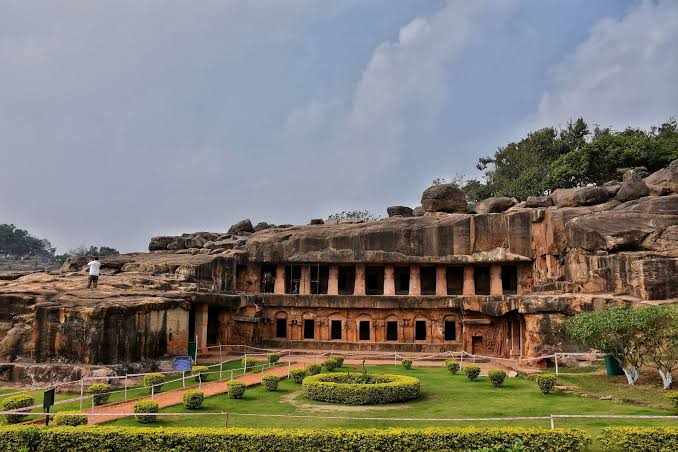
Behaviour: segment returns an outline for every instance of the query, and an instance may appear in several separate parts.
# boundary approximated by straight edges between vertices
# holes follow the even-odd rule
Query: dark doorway
[[[301,274],[301,266],[297,265],[287,265],[285,271],[285,294],[299,294],[300,290]]]
[[[484,354],[485,352],[483,337],[481,336],[472,336],[472,354]]]
[[[421,295],[435,295],[436,291],[436,281],[437,277],[436,272],[436,268],[433,266],[420,266],[420,279]]]
[[[455,341],[456,339],[456,322],[453,320],[445,320],[444,325],[444,340],[447,341]]]
[[[502,289],[504,294],[517,294],[517,267],[514,265],[502,265],[501,269]]]
[[[312,294],[327,294],[328,289],[329,273],[329,266],[325,265],[311,265],[310,268],[311,288],[310,289]]]
[[[463,292],[463,267],[455,266],[451,266],[446,268],[447,288],[447,295],[461,295]]]
[[[315,325],[315,321],[310,319],[305,319],[304,322],[304,339],[314,339]]]
[[[365,273],[365,289],[367,295],[383,295],[384,291],[384,266],[367,266]]]
[[[188,328],[189,342],[193,342],[196,341],[195,324],[195,315],[196,305],[191,304],[189,311],[189,323]]]
[[[211,305],[208,309],[207,343],[208,346],[215,345],[219,344],[219,330],[220,322],[219,318],[220,310],[217,306],[213,307]]]
[[[274,284],[276,272],[276,266],[269,264],[265,264],[261,266],[260,279],[260,291],[263,293],[274,293]]]
[[[361,340],[365,341],[370,340],[370,321],[360,321],[359,324],[359,340]]]
[[[475,289],[475,293],[478,295],[490,295],[490,268],[487,266],[481,266],[479,267],[475,267],[474,271]]]
[[[409,295],[409,288],[410,270],[407,266],[405,267],[395,267],[394,273],[395,283],[395,293],[398,295]]]
[[[387,321],[386,324],[386,340],[389,341],[397,341],[398,339],[398,326],[397,321]]]
[[[355,279],[355,266],[339,266],[338,271],[338,291],[340,295],[351,295],[354,293]]]
[[[340,320],[331,320],[331,340],[341,340],[342,338],[342,321]]]
[[[415,340],[422,341],[422,340],[426,340],[427,335],[426,330],[426,321],[421,320],[417,320],[415,323]]]
[[[279,318],[277,319],[276,320],[276,338],[286,339],[287,337],[287,319],[283,318]]]

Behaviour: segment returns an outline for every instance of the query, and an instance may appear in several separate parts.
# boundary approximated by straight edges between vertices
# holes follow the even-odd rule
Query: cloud
[[[588,37],[576,47],[574,51],[553,68],[550,75],[552,86],[541,97],[536,113],[528,119],[528,128],[532,129],[548,125],[565,124],[568,119],[582,116],[591,123],[622,128],[629,126],[647,127],[658,124],[678,113],[678,90],[676,86],[678,75],[678,2],[670,0],[641,1],[620,18],[606,18],[601,20],[591,29]]]

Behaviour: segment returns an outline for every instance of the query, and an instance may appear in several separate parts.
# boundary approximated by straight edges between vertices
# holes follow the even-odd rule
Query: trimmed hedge
[[[253,357],[243,357],[241,360],[241,364],[243,368],[250,369],[255,367],[255,366],[259,365],[259,362]]]
[[[345,359],[345,357],[341,355],[335,355],[331,357],[333,358],[337,361],[338,365],[338,367],[342,367]]]
[[[208,380],[209,374],[208,375],[209,370],[208,366],[192,366],[192,373],[196,382],[205,382]]]
[[[466,365],[463,369],[463,371],[467,377],[470,381],[474,381],[479,376],[480,372],[480,367],[476,365]]]
[[[71,426],[88,425],[87,415],[73,411],[68,412],[64,412],[58,413],[54,416],[54,424],[60,426]]]
[[[274,364],[278,363],[281,357],[280,353],[268,353],[267,357],[268,361],[268,363],[273,364]]]
[[[301,368],[292,368],[290,371],[290,375],[294,382],[298,384],[302,384],[303,380],[306,376],[307,374],[305,369]]]
[[[536,378],[536,381],[542,393],[546,395],[550,394],[555,386],[557,378],[554,374],[547,373],[543,374],[539,374]]]
[[[156,421],[157,417],[158,416],[154,416],[159,412],[159,405],[157,401],[151,400],[139,400],[134,405],[134,411],[136,420],[141,423],[151,423]],[[147,413],[149,414],[142,414]]]
[[[111,385],[103,383],[96,383],[91,385],[87,388],[86,393],[93,396],[94,404],[98,406],[106,403],[110,397]]]
[[[420,381],[413,377],[401,375],[384,375],[368,376],[368,382],[359,381],[365,377],[346,374],[323,374],[305,378],[302,385],[305,397],[314,400],[355,405],[378,404],[401,402],[415,399],[419,397]]]
[[[332,372],[337,368],[339,367],[338,361],[334,358],[327,358],[323,363],[324,367],[330,372]]]
[[[600,440],[607,450],[623,451],[628,452],[647,452],[674,451],[678,450],[678,427],[663,427],[655,428],[633,427],[608,427],[602,429],[602,433]]]
[[[236,380],[231,380],[228,385],[228,397],[234,399],[241,399],[243,396],[246,388],[245,384],[241,382]]]
[[[311,364],[307,366],[306,370],[309,376],[320,374],[322,367],[318,364]]]
[[[150,394],[152,387],[153,393],[157,393],[161,392],[163,384],[165,381],[165,375],[157,373],[155,374],[149,374],[144,376],[143,381],[145,386],[149,387],[148,390]]]
[[[275,391],[277,390],[280,379],[280,377],[273,375],[267,375],[262,378],[262,384],[267,391]]]
[[[403,359],[401,363],[404,368],[408,370],[411,369],[412,365],[412,360],[408,359]]]
[[[678,416],[678,391],[672,391],[667,393],[666,394],[665,392],[664,397],[669,400],[676,415],[677,414]]]
[[[503,386],[505,378],[507,377],[507,372],[501,369],[493,368],[488,371],[488,377],[492,383],[495,387],[499,387]]]
[[[19,395],[10,396],[1,400],[0,405],[3,411],[12,411],[28,407],[34,405],[34,401],[33,397],[27,394],[17,394]],[[15,424],[24,420],[28,416],[21,414],[7,414],[5,416],[8,424]]]
[[[447,368],[451,374],[455,374],[460,370],[460,366],[458,361],[450,359],[447,359],[445,363]]]
[[[205,428],[199,427],[183,428],[169,427],[158,429],[150,429],[143,427],[58,427],[42,428],[35,426],[12,426],[0,428],[0,452],[15,452],[23,447],[36,452],[50,452],[62,450],[73,452],[88,452],[93,450],[125,452],[160,450],[180,450],[186,452],[213,450],[254,451],[276,451],[291,450],[303,452],[340,452],[351,450],[366,452],[374,452],[386,450],[390,452],[456,450],[470,450],[501,445],[511,446],[520,439],[524,444],[526,451],[580,451],[591,443],[591,435],[580,429],[493,428],[429,428],[379,429],[283,429]]]
[[[203,403],[204,397],[204,392],[197,390],[188,390],[183,395],[183,404],[186,409],[193,410],[201,408]]]

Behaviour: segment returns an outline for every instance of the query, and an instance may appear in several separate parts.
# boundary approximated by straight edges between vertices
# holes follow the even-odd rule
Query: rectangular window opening
[[[397,321],[387,321],[386,324],[386,340],[389,341],[397,341],[398,339],[398,326]]]
[[[444,340],[447,341],[455,341],[456,339],[456,322],[453,320],[445,320],[444,325]]]
[[[435,295],[436,291],[436,268],[433,266],[420,266],[420,279],[421,295]]]
[[[370,340],[370,321],[360,321],[359,324],[359,340],[364,341]]]
[[[274,284],[276,272],[276,265],[265,264],[261,266],[260,279],[260,289],[262,293],[274,293]]]
[[[340,295],[351,295],[354,293],[355,279],[355,266],[339,266],[338,271],[338,291]]]
[[[447,295],[461,295],[463,292],[463,267],[457,266],[451,266],[446,268],[447,288]]]
[[[342,321],[340,320],[331,320],[331,340],[341,340],[342,338]]]
[[[502,265],[501,269],[502,289],[504,294],[517,294],[517,269],[516,265]]]
[[[398,295],[409,295],[409,288],[410,270],[408,265],[403,267],[395,267],[394,271],[395,285],[395,293]]]
[[[316,264],[310,266],[311,288],[311,294],[327,294],[328,290],[329,272],[329,266]]]
[[[474,267],[475,293],[478,295],[490,295],[490,268],[491,267],[487,266]]]
[[[426,332],[426,321],[421,320],[417,320],[415,323],[415,340],[420,341],[426,340],[427,333]]]
[[[276,319],[276,338],[280,338],[285,339],[287,338],[287,319],[283,318],[280,318]]]
[[[314,339],[315,325],[315,321],[311,319],[305,319],[304,322],[304,339]]]
[[[384,291],[384,266],[367,266],[365,272],[365,290],[367,295],[383,295]]]
[[[301,266],[297,265],[287,265],[285,269],[285,294],[300,294],[301,272]]]

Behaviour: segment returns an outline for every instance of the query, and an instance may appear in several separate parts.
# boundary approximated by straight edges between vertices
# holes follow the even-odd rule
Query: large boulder
[[[566,207],[570,207],[574,206],[573,198],[576,190],[577,189],[571,188],[567,189],[556,189],[550,196],[554,205],[560,208]]]
[[[173,236],[157,236],[151,238],[148,247],[149,251],[153,251],[166,250],[171,243],[176,241],[177,237]]]
[[[639,174],[633,171],[627,171],[624,175],[621,187],[616,195],[616,199],[621,202],[625,202],[643,197],[649,195],[649,189]]]
[[[228,231],[229,234],[234,234],[239,235],[245,232],[250,233],[256,232],[252,224],[250,219],[243,219],[230,227]]]
[[[413,217],[413,211],[410,207],[402,206],[392,206],[387,208],[387,213],[389,217],[401,216],[402,217]]]
[[[616,196],[620,189],[622,185],[622,182],[618,181],[608,181],[601,186],[606,189],[608,192],[609,197],[612,198]]]
[[[440,184],[434,185],[428,188],[423,192],[421,200],[422,205],[425,211],[430,212],[446,212],[450,213],[459,212],[466,212],[467,208],[466,196],[462,190],[456,184]]]
[[[275,225],[274,224],[270,224],[266,222],[260,222],[255,225],[254,228],[254,232],[257,232],[275,227]]]
[[[609,200],[609,195],[607,189],[600,187],[583,187],[575,190],[573,197],[573,206],[577,207],[580,206],[586,206],[590,205],[601,204]]]
[[[526,202],[526,207],[531,208],[549,207],[553,205],[553,202],[550,196],[528,196]]]
[[[659,170],[646,178],[644,180],[651,194],[660,196],[678,192],[678,159],[671,162],[667,168]]]
[[[478,202],[474,205],[473,211],[480,214],[491,213],[500,213],[505,211],[516,204],[516,200],[512,198],[506,197],[491,197]]]
[[[419,206],[413,209],[413,215],[417,217],[422,216],[426,213],[425,208],[424,210],[423,206]]]

